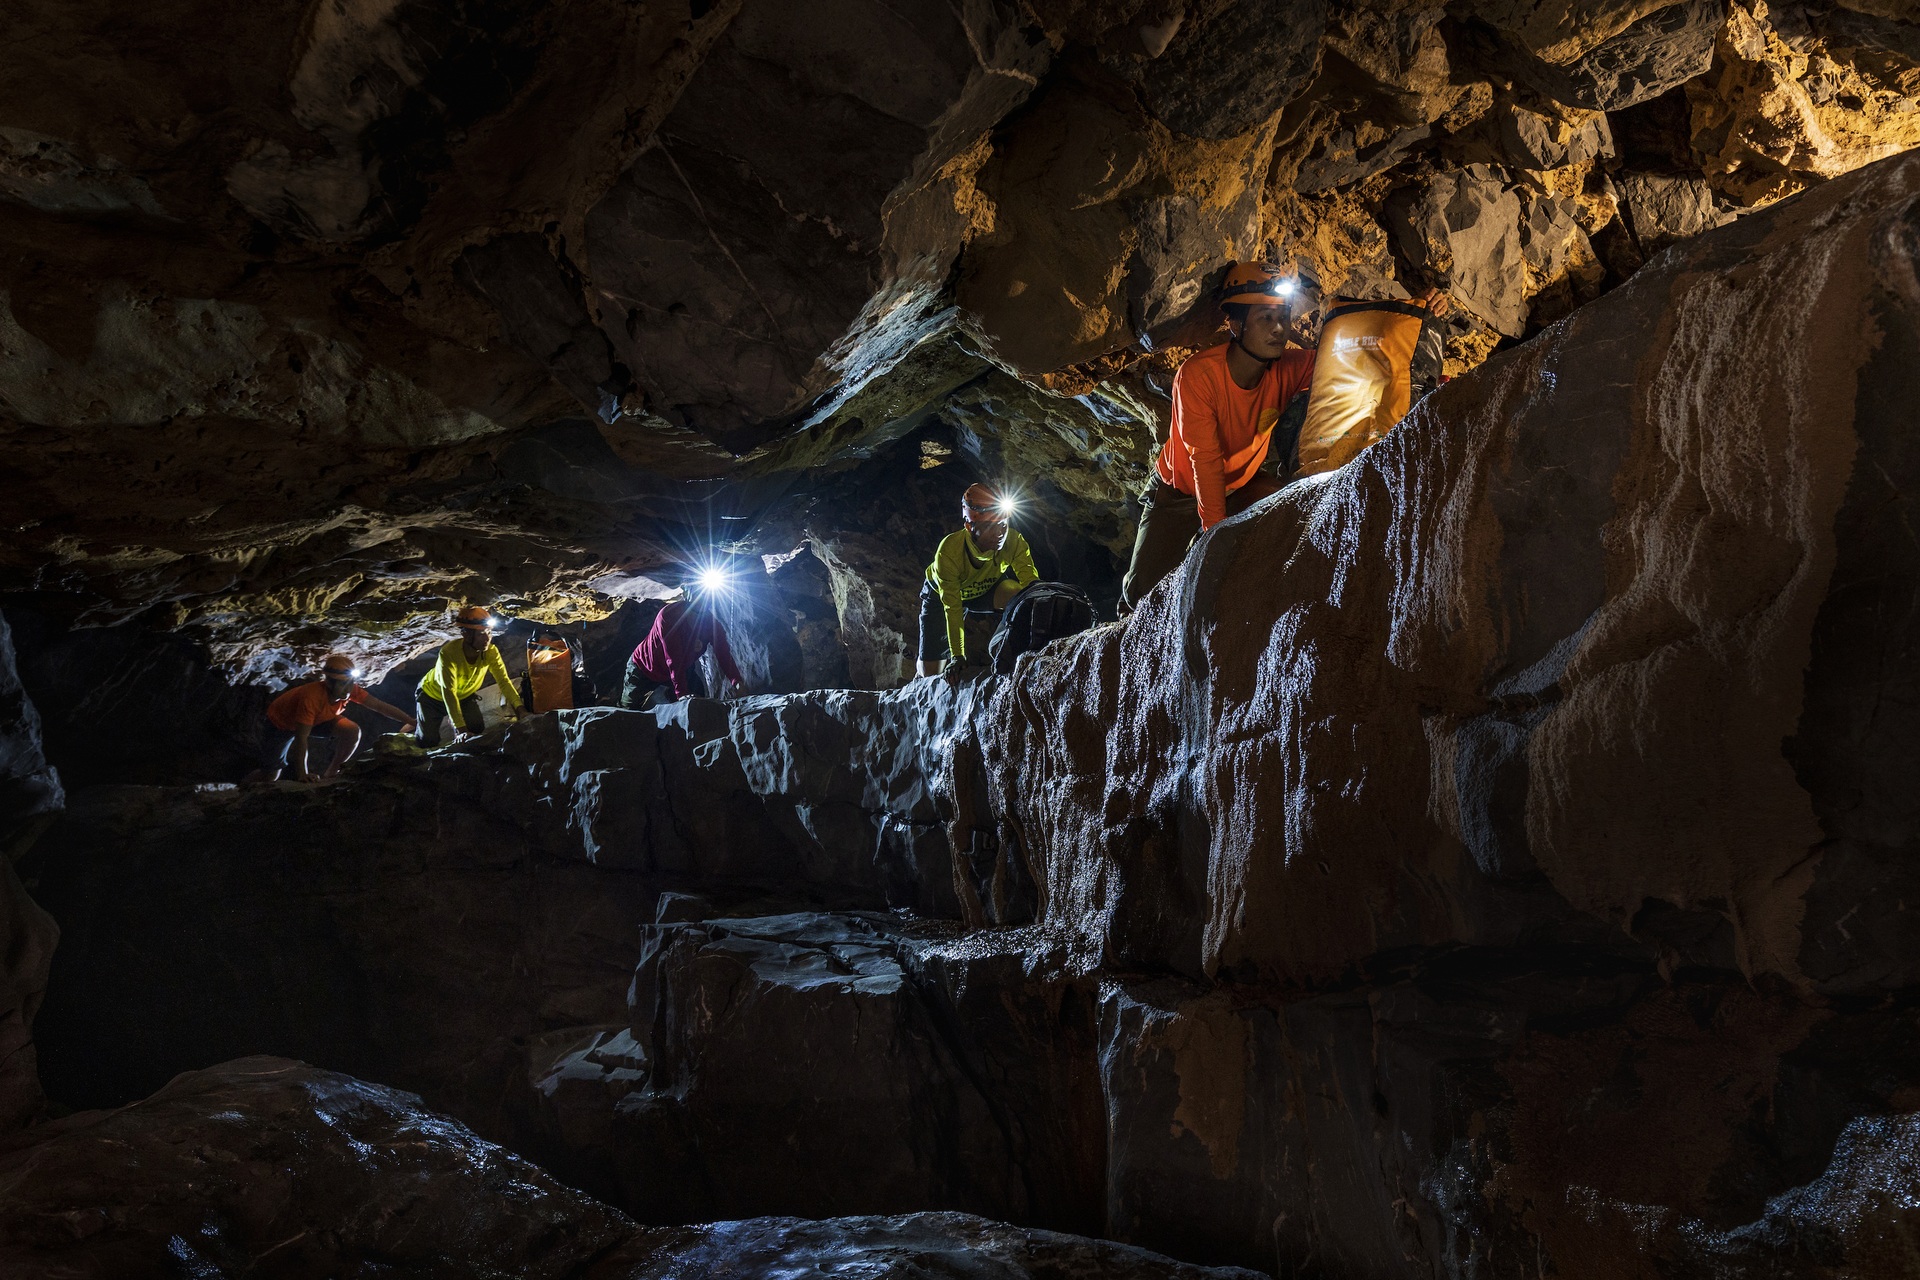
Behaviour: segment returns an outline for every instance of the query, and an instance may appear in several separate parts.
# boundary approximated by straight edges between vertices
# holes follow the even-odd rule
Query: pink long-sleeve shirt
[[[711,645],[722,672],[732,681],[744,683],[732,656],[724,628],[710,610],[696,608],[689,601],[672,601],[662,608],[648,634],[633,652],[632,660],[648,678],[658,683],[669,685],[677,698],[688,696],[691,690],[690,677],[701,654]]]

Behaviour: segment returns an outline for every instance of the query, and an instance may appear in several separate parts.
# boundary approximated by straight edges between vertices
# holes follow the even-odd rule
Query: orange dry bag
[[[1441,345],[1439,325],[1425,308],[1398,301],[1371,301],[1337,306],[1328,313],[1321,330],[1306,417],[1299,436],[1297,476],[1311,475],[1339,468],[1385,434],[1406,414],[1415,396],[1416,382],[1423,391],[1437,381]]]
[[[533,711],[540,712],[573,708],[573,654],[566,641],[556,638],[535,638],[528,641],[527,662],[530,706]]]

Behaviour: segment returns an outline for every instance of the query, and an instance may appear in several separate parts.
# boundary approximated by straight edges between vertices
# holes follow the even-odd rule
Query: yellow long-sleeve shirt
[[[990,595],[1002,580],[1011,575],[1022,589],[1039,578],[1028,543],[1019,532],[1009,529],[998,552],[981,552],[965,528],[943,539],[925,576],[938,594],[945,610],[949,649],[956,659],[966,657],[963,612],[965,604]]]
[[[517,709],[521,706],[520,698],[508,674],[498,644],[490,644],[477,661],[470,657],[463,640],[455,639],[440,647],[434,666],[423,676],[419,686],[420,691],[442,702],[446,707],[456,729],[466,730],[460,701],[477,693],[490,672],[499,686],[504,700]]]

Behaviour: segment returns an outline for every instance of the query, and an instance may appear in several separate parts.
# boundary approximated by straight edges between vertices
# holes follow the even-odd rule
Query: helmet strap
[[[1242,331],[1246,325],[1244,319],[1237,328],[1230,324],[1231,341],[1243,354],[1263,367],[1269,366],[1277,357],[1269,357],[1265,358],[1256,356],[1245,346],[1242,340]]]

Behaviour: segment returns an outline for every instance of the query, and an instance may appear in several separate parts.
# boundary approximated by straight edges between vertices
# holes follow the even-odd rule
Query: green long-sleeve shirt
[[[945,610],[949,649],[956,659],[966,657],[963,611],[966,604],[990,595],[1002,580],[1011,576],[1022,589],[1039,578],[1029,545],[1021,534],[1010,528],[998,552],[981,552],[965,528],[943,538],[925,576],[938,594]]]
[[[493,675],[505,702],[516,708],[522,706],[517,691],[507,672],[498,644],[490,644],[478,660],[470,659],[463,639],[455,639],[441,646],[435,664],[420,681],[420,691],[444,703],[457,731],[464,731],[466,727],[460,701],[479,692],[489,672]]]

